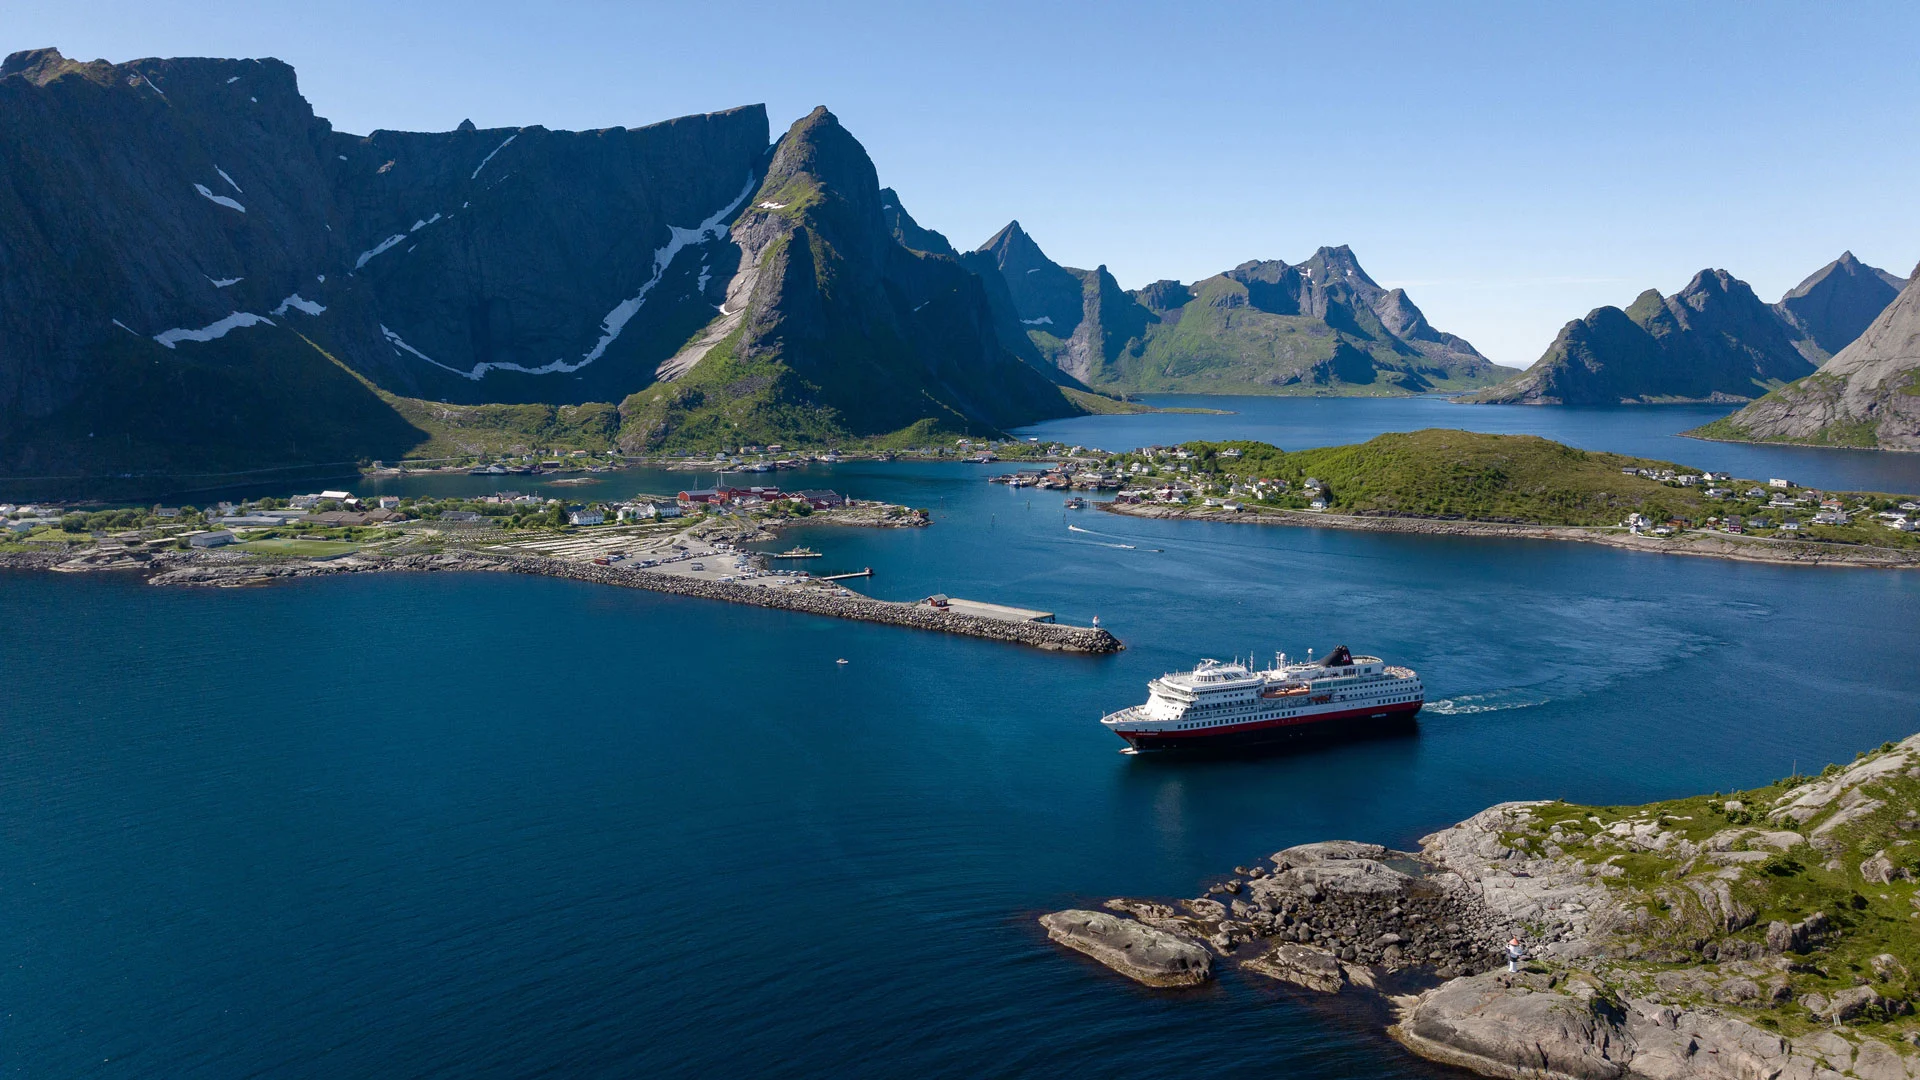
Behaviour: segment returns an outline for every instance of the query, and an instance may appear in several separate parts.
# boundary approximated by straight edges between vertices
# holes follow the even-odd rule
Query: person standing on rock
[[[1506,947],[1506,953],[1509,964],[1509,972],[1517,972],[1519,964],[1526,954],[1518,938],[1512,937]]]

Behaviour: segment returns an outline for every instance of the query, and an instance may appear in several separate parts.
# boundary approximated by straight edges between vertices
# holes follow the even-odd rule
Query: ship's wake
[[[1514,687],[1476,694],[1459,695],[1426,703],[1422,711],[1438,715],[1463,715],[1532,707],[1544,704],[1552,699],[1534,689]]]

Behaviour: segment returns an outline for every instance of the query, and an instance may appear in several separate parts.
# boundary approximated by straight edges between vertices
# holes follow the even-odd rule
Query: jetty
[[[881,601],[839,589],[757,586],[640,569],[627,569],[546,557],[517,555],[497,557],[502,569],[716,600],[990,639],[1055,651],[1102,655],[1119,651],[1125,646],[1112,634],[1103,628],[1071,626],[1028,618],[1011,618],[1006,614],[1022,610],[975,603],[976,609],[996,609],[994,614],[933,607],[927,604]]]
[[[0,568],[77,572],[134,571],[145,574],[150,584],[166,586],[239,587],[266,585],[278,580],[375,572],[508,572],[551,577],[1001,641],[1051,651],[1098,655],[1119,652],[1125,645],[1106,629],[1007,617],[1024,609],[975,604],[976,608],[998,608],[1000,614],[933,608],[923,601],[911,603],[876,600],[815,578],[774,583],[725,580],[702,574],[665,572],[628,563],[605,564],[574,558],[458,548],[435,552],[388,554],[363,551],[332,559],[267,558],[219,551],[166,551],[143,553],[142,559],[75,557],[62,553],[0,553]]]

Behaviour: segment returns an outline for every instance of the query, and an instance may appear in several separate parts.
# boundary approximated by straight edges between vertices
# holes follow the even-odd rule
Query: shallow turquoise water
[[[873,593],[897,599],[937,591],[1101,618],[1130,648],[1096,659],[547,579],[483,575],[384,575],[221,592],[151,589],[128,577],[0,574],[0,675],[0,1062],[30,1076],[1057,1075],[1440,1076],[1376,1035],[1370,1018],[1233,975],[1199,992],[1148,993],[1045,943],[1033,915],[1119,893],[1190,896],[1213,876],[1290,843],[1340,836],[1400,844],[1505,798],[1558,797],[1616,803],[1759,783],[1920,729],[1920,579],[1911,574],[1779,568],[1561,544],[1143,521],[1060,509],[1061,495],[985,485],[983,470],[955,464],[865,464],[822,475],[838,489],[933,508],[935,526],[901,533],[814,526],[785,537],[825,551],[816,571],[874,565]],[[1277,758],[1221,762],[1127,759],[1094,720],[1142,696],[1144,680],[1194,659],[1344,643],[1418,667],[1438,701],[1415,736]],[[605,485],[655,489],[677,478],[622,474]]]

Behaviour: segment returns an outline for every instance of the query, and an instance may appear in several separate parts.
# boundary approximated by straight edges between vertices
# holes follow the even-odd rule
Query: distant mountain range
[[[565,133],[540,127],[348,136],[313,114],[288,66],[273,60],[184,59],[78,63],[48,49],[12,54],[0,70],[0,406],[0,474],[216,469],[401,457],[449,425],[522,426],[526,438],[581,422],[628,448],[996,430],[1080,410],[1060,384],[1004,345],[987,285],[952,252],[911,251],[894,240],[875,171],[863,148],[822,108],[770,145],[764,107],[753,106],[637,128]]]
[[[1434,330],[1403,289],[1384,290],[1366,274],[1348,247],[1323,247],[1298,266],[1279,261],[1252,261],[1192,284],[1163,279],[1138,290],[1123,290],[1103,265],[1090,272],[1053,263],[1015,220],[986,241],[968,261],[984,276],[997,270],[1024,336],[1044,359],[1073,378],[1095,389],[1123,392],[1176,391],[1209,393],[1402,394],[1483,386],[1506,374],[1459,337]]]
[[[1301,264],[1256,260],[1193,283],[1165,280],[1127,291],[1108,272],[1057,265],[1015,221],[969,252],[915,221],[854,137],[822,107],[772,141],[762,105],[640,126],[571,133],[535,127],[346,135],[315,114],[280,61],[190,58],[80,63],[40,48],[0,66],[0,477],[237,471],[569,442],[635,450],[870,439],[920,443],[1114,407],[1096,396],[1149,391],[1377,395],[1485,388],[1506,375],[1461,338],[1434,329],[1404,290],[1379,287],[1346,247],[1322,247]],[[1705,272],[1673,299],[1649,292],[1627,310],[1604,308],[1569,326],[1539,364],[1479,400],[1580,402],[1752,396],[1805,375],[1880,315],[1898,282],[1845,256],[1769,307],[1724,271]]]
[[[1746,283],[1721,270],[1703,270],[1671,298],[1647,289],[1628,308],[1602,307],[1566,325],[1544,355],[1528,370],[1505,383],[1461,399],[1468,402],[1510,404],[1609,404],[1627,402],[1750,400],[1807,375],[1855,339],[1884,310],[1905,283],[1887,272],[1865,265],[1849,251],[1802,282],[1774,305],[1765,304]]]
[[[1816,372],[1773,391],[1734,414],[1694,432],[1704,437],[1920,451],[1920,266],[1892,302],[1879,312],[1862,332]]]

